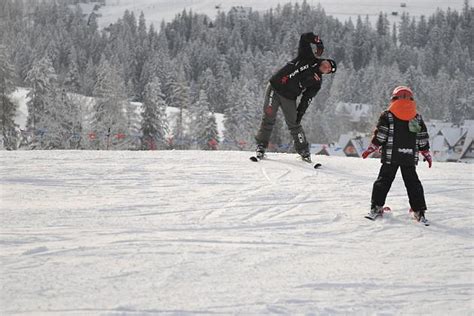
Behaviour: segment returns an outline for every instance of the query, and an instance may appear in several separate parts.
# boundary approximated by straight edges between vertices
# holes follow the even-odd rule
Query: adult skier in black
[[[307,162],[311,162],[309,147],[305,134],[301,125],[301,120],[313,98],[320,90],[322,82],[322,74],[336,73],[336,64],[334,60],[318,58],[323,54],[324,46],[320,37],[311,32],[302,34],[299,43],[298,53],[297,57],[288,63],[271,77],[267,86],[263,110],[261,125],[255,138],[257,143],[256,155],[258,159],[263,159],[276,119],[277,111],[281,107],[287,125],[294,140],[295,148],[298,154]],[[313,51],[311,44],[316,45],[316,51]],[[297,99],[301,94],[301,98],[297,106]]]

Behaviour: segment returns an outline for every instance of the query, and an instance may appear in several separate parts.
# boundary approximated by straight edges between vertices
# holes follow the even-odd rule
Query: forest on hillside
[[[406,84],[414,90],[419,110],[426,120],[435,119],[461,123],[466,119],[474,119],[474,9],[467,0],[462,11],[438,10],[435,14],[415,19],[404,13],[397,24],[390,25],[386,15],[381,12],[374,26],[365,16],[343,22],[325,14],[324,8],[311,6],[306,2],[280,5],[263,13],[239,8],[219,13],[215,19],[185,10],[169,22],[156,26],[147,24],[145,13],[138,16],[126,11],[121,19],[103,29],[99,29],[96,14],[84,15],[76,1],[46,2],[41,1],[3,0],[0,4],[0,121],[4,148],[79,149],[104,148],[104,135],[141,135],[139,144],[117,139],[112,148],[132,149],[170,148],[166,137],[171,126],[176,146],[190,149],[192,144],[207,146],[210,139],[217,139],[214,112],[225,113],[225,140],[220,140],[220,148],[253,148],[254,136],[259,123],[265,87],[270,76],[295,56],[301,33],[312,31],[320,35],[325,45],[324,56],[338,61],[337,74],[324,76],[323,87],[310,106],[302,122],[308,137],[314,144],[332,142],[352,127],[333,113],[337,102],[373,104],[373,118],[365,128],[368,133],[379,113],[386,108],[391,90],[397,85]],[[26,131],[21,132],[13,120],[18,106],[8,97],[18,87],[29,88],[28,117]],[[291,143],[284,121],[280,118],[272,136],[275,144]],[[91,120],[85,125],[83,109],[76,95],[93,96],[96,101],[88,116]],[[179,108],[181,113],[171,125],[164,109],[168,106]],[[143,102],[141,113],[137,114],[130,101]],[[183,113],[191,117],[191,123],[187,124]],[[91,132],[98,136],[91,139]]]

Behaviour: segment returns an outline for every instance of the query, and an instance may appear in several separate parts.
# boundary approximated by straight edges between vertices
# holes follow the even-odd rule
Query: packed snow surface
[[[392,209],[392,214],[372,223],[363,217],[368,210],[372,184],[378,174],[379,160],[335,157],[312,157],[324,165],[319,171],[290,154],[269,154],[269,160],[255,163],[249,161],[250,152],[156,151],[148,152],[61,151],[1,151],[0,156],[0,314],[49,314],[128,315],[205,313],[210,314],[402,314],[472,315],[474,291],[473,232],[474,164],[436,163],[430,170],[424,163],[417,168],[425,190],[431,227],[424,227],[409,218],[407,196],[399,173],[386,202]]]

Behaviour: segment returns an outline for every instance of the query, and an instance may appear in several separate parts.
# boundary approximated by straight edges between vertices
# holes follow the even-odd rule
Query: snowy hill
[[[249,152],[151,151],[147,152],[63,151],[0,151],[1,282],[0,314],[86,314],[90,315],[207,314],[386,314],[472,315],[474,287],[472,258],[474,254],[473,214],[474,186],[473,165],[445,163],[435,164],[431,170],[424,164],[417,168],[425,190],[432,225],[428,228],[415,223],[407,215],[407,196],[399,174],[387,199],[393,214],[375,223],[363,218],[369,204],[371,188],[380,166],[379,161],[336,157],[314,157],[324,164],[318,171],[288,154],[270,154],[268,161],[253,163],[248,160]]]
[[[99,26],[105,27],[121,18],[126,10],[134,12],[138,18],[141,11],[143,11],[148,22],[153,24],[158,28],[162,20],[169,22],[173,19],[175,15],[181,13],[184,9],[199,13],[205,14],[214,18],[219,11],[227,12],[234,6],[252,7],[255,11],[265,11],[271,8],[276,8],[278,4],[293,3],[303,1],[259,0],[227,0],[225,1],[213,0],[112,0],[107,0],[106,5],[98,11],[102,16],[99,20]],[[400,21],[398,17],[404,12],[408,12],[412,16],[429,15],[435,12],[437,8],[447,9],[448,7],[460,11],[463,6],[464,0],[354,0],[321,0],[317,1],[313,0],[306,0],[310,5],[316,6],[320,3],[327,13],[343,21],[351,17],[354,22],[358,15],[364,16],[368,15],[371,21],[375,21],[378,15],[381,11],[387,13],[392,23]],[[398,12],[399,16],[391,16],[391,12]],[[406,7],[401,8],[401,3],[405,3]]]

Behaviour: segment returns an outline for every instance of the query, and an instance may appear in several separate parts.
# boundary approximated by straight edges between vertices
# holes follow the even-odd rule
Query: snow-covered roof
[[[460,155],[460,159],[462,159],[466,154],[469,149],[473,146],[474,134],[474,125],[470,127],[469,128],[467,132],[464,144]]]
[[[353,136],[352,134],[341,134],[337,143],[339,147],[343,148],[346,147],[349,142]]]
[[[321,144],[311,144],[310,150],[312,154],[318,154],[324,151],[328,153],[330,157],[331,156],[346,156],[343,150],[339,145]]]
[[[434,152],[440,152],[447,151],[448,148],[445,145],[445,140],[444,136],[440,135],[436,135],[431,141],[431,150]]]
[[[370,138],[366,136],[361,136],[353,133],[349,133],[347,134],[342,134],[339,139],[335,149],[339,149],[341,150],[343,154],[341,155],[346,155],[344,152],[347,146],[353,146],[358,156],[361,156],[362,152],[367,148],[370,143]]]
[[[467,133],[467,129],[465,129],[457,127],[446,127],[441,130],[442,134],[445,138],[449,146],[453,147],[454,146],[458,143],[463,136]]]
[[[445,122],[438,120],[431,120],[427,122],[425,122],[425,123],[427,127],[428,133],[431,136],[429,137],[433,137],[439,133],[443,128],[452,127],[453,124],[449,122]]]
[[[373,106],[369,104],[356,103],[338,102],[335,108],[335,113],[338,115],[348,115],[351,122],[359,122],[363,118],[369,117]]]
[[[468,128],[470,127],[474,127],[474,120],[465,120],[463,126]]]

